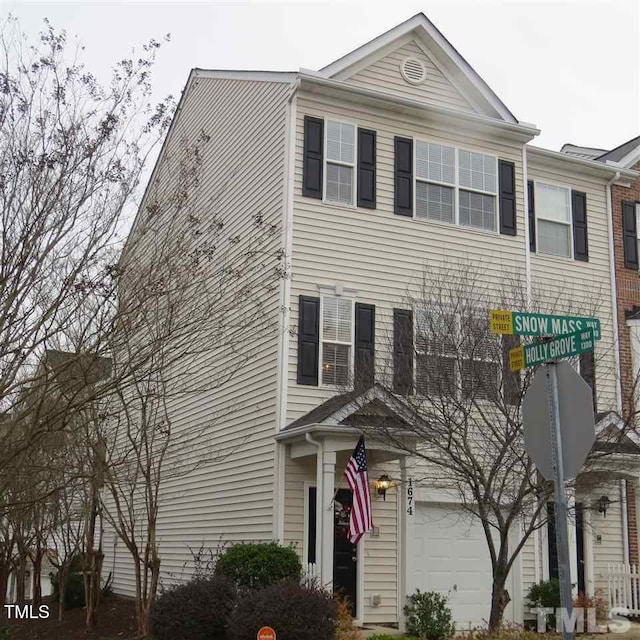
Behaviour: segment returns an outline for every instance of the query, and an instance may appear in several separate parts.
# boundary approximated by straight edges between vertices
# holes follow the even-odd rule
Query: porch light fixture
[[[604,514],[602,516],[606,518],[606,512],[609,507],[612,503],[607,495],[604,495],[599,498],[598,503],[598,512]]]
[[[384,474],[375,482],[375,486],[378,494],[379,495],[383,496],[383,500],[386,500],[386,494],[387,490],[391,487],[391,480],[389,476]]]

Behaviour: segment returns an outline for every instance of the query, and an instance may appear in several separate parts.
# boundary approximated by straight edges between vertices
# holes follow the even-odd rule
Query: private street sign
[[[490,310],[490,329],[492,333],[514,335],[535,336],[565,335],[589,328],[593,330],[595,340],[601,340],[600,320],[596,318],[565,316],[498,310]]]
[[[594,332],[591,327],[583,330],[560,336],[547,342],[539,342],[519,347],[509,350],[509,364],[512,371],[539,365],[548,362],[577,355],[594,349]]]

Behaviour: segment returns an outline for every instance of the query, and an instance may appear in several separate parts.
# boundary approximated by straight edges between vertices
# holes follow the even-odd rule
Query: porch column
[[[335,489],[335,479],[336,453],[332,451],[327,451],[323,449],[321,455],[321,473],[322,491],[318,501],[319,513],[318,523],[320,554],[320,574],[321,584],[330,591],[333,586],[334,515],[333,500]]]
[[[569,552],[569,563],[572,588],[572,595],[576,596],[578,592],[578,570],[577,547],[576,509],[575,488],[567,488],[566,492],[567,498],[567,510],[569,514],[573,514],[573,517],[569,517],[567,525],[568,530]]]
[[[594,561],[594,540],[592,522],[592,509],[587,506],[583,510],[583,527],[584,549],[585,575],[585,588],[587,596],[594,596],[595,592]]]
[[[400,531],[397,542],[400,546],[400,557],[401,565],[400,569],[398,618],[400,623],[400,629],[404,631],[404,623],[403,608],[406,603],[406,598],[414,592],[415,588],[413,574],[414,540],[414,528],[416,491],[415,482],[411,477],[411,470],[407,457],[401,457],[400,462],[401,483],[400,490]],[[408,484],[411,479],[411,485]]]

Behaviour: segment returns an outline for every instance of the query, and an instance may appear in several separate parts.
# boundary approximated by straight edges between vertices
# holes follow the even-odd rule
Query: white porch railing
[[[622,563],[608,563],[607,568],[608,600],[610,609],[626,609],[629,615],[640,615],[640,576],[637,565],[626,564]]]

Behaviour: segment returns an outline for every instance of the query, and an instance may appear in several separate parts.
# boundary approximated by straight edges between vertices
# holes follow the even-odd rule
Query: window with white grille
[[[448,223],[492,231],[497,229],[497,157],[459,149],[453,147],[420,141],[415,141],[415,204],[416,218]]]
[[[571,257],[572,253],[571,230],[571,192],[569,188],[537,182],[535,182],[535,195],[536,217],[538,252],[553,255],[565,257]]]
[[[325,201],[349,205],[353,205],[355,200],[355,168],[356,148],[355,125],[326,120],[326,153],[325,176]]]
[[[462,315],[456,311],[449,311],[445,309],[431,309],[426,306],[415,311],[416,385],[417,393],[427,398],[469,398],[480,400],[491,398],[499,388],[498,344],[496,337],[488,332],[485,316]]]
[[[353,300],[338,297],[322,296],[322,323],[321,330],[322,342],[321,365],[321,378],[322,384],[331,385],[348,386],[350,377],[352,354],[353,326]]]

